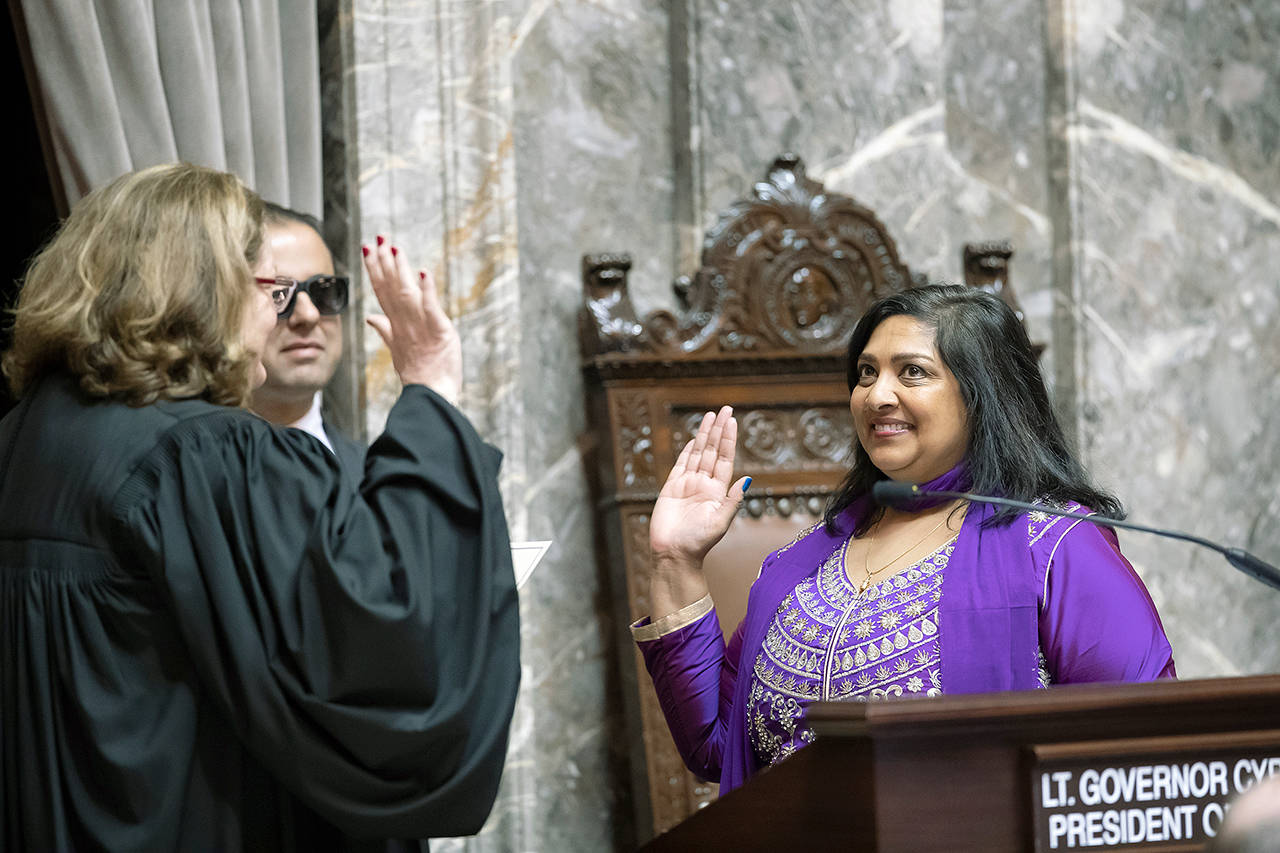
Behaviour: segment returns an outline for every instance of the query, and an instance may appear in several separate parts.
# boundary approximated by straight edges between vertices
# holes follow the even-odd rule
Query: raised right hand
[[[459,335],[443,308],[430,275],[424,270],[413,274],[403,253],[381,238],[375,248],[364,247],[364,263],[373,290],[385,314],[368,316],[365,321],[378,332],[390,350],[394,367],[403,384],[425,384],[456,405],[462,382],[462,355]]]
[[[709,412],[704,416],[696,436],[684,448],[669,475],[654,506],[650,521],[650,546],[656,560],[700,564],[705,555],[726,533],[744,497],[744,486],[750,478],[742,477],[730,487],[736,447],[737,423],[729,406],[723,406],[715,416]]]

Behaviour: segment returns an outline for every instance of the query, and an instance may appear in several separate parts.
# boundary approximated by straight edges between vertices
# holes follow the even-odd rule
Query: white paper
[[[551,540],[512,543],[511,548],[517,589],[521,588],[545,555],[552,543]]]

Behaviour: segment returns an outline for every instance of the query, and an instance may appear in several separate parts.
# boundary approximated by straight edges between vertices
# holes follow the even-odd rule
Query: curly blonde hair
[[[246,405],[257,357],[240,343],[246,307],[253,294],[252,274],[263,240],[263,201],[235,176],[187,163],[154,166],[123,176],[83,198],[28,269],[14,314],[13,345],[3,356],[3,371],[16,395],[22,395],[37,379],[57,369],[71,372],[89,395],[115,398],[137,407],[160,400],[199,397],[222,405]]]

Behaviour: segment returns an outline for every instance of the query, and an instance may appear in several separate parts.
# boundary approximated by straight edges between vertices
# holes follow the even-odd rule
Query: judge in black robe
[[[502,768],[519,675],[517,601],[497,477],[499,456],[446,399],[424,385],[408,384],[389,414],[385,431],[369,448],[358,488],[320,443],[298,431],[276,428],[245,410],[194,399],[168,399],[141,406],[84,392],[81,379],[60,368],[30,381],[0,428],[0,850],[270,850],[357,849],[378,839],[461,835],[477,832],[491,808]]]

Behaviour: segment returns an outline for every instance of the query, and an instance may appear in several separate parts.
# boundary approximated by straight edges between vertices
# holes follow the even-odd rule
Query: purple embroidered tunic
[[[937,695],[942,692],[937,608],[941,597],[943,570],[954,546],[951,541],[921,562],[859,594],[844,568],[845,546],[837,550],[809,577],[801,581],[781,602],[754,662],[748,699],[748,718],[752,747],[763,766],[775,763],[813,740],[813,733],[803,722],[805,704],[812,701],[860,701],[906,695]]]
[[[754,663],[748,700],[748,723],[752,748],[762,765],[775,764],[815,738],[812,730],[802,721],[809,701],[864,701],[916,695],[942,695],[939,607],[942,595],[944,570],[954,548],[954,538],[919,563],[859,593],[844,569],[847,541],[813,575],[801,581],[781,602]],[[1035,669],[1042,687],[1051,681],[1042,653],[1026,665]]]
[[[984,527],[991,508],[971,506],[960,533],[929,579],[918,565],[921,577],[889,595],[899,613],[922,597],[911,592],[945,575],[935,621],[940,690],[959,693],[1043,687],[1046,669],[1056,682],[1139,681],[1175,676],[1172,652],[1148,593],[1119,550],[1114,532],[1036,511],[1002,527]],[[751,699],[757,656],[768,653],[768,638],[781,604],[844,547],[861,506],[856,505],[840,517],[841,533],[829,533],[819,524],[767,558],[749,597],[747,615],[726,646],[710,597],[651,623],[644,619],[632,627],[675,742],[688,767],[702,778],[720,781],[722,793],[738,786],[769,761],[769,748],[758,752],[751,721],[756,712],[774,713]],[[896,679],[898,627],[878,629],[879,617],[872,624],[883,659],[871,668],[872,684],[883,661],[884,631],[894,646],[892,666],[884,685],[901,684],[909,694],[911,675]],[[847,649],[836,635],[842,667],[845,650],[855,657],[859,646],[869,658],[866,641],[851,633]],[[925,487],[949,489],[962,472],[953,471]],[[774,706],[794,712],[807,698],[790,696]],[[812,624],[799,629],[801,641],[817,649],[821,624],[810,642],[803,637]],[[783,728],[774,728],[779,755],[784,751]],[[804,744],[803,733],[789,739],[792,747]],[[921,674],[921,693],[934,686]],[[812,673],[819,662],[806,659],[804,668]],[[933,641],[911,651],[929,653]],[[795,635],[794,624],[776,638]],[[909,625],[903,634],[912,645]]]

